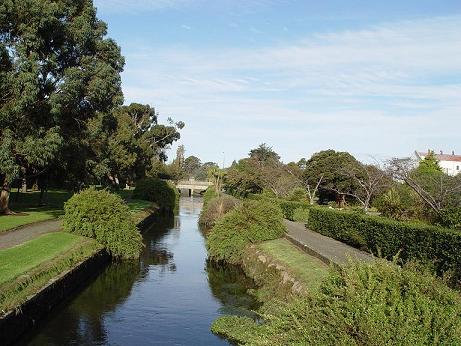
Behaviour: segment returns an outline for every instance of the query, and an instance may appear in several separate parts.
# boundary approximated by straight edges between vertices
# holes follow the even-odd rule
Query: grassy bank
[[[0,312],[6,312],[17,307],[47,284],[50,280],[55,278],[90,256],[102,249],[102,246],[92,239],[73,235],[66,233],[58,232],[45,235],[11,248],[0,251]]]
[[[218,220],[208,235],[208,251],[211,259],[242,265],[246,274],[259,286],[254,295],[264,304],[258,309],[259,319],[237,316],[225,316],[217,319],[212,325],[213,332],[239,345],[436,345],[461,345],[461,295],[440,278],[420,263],[409,262],[401,266],[383,259],[376,259],[370,263],[353,261],[343,266],[332,266],[328,268],[321,262],[302,252],[289,242],[272,234],[275,219],[283,217],[269,209],[268,201],[245,208],[235,208]],[[331,222],[340,230],[342,225]]]
[[[327,275],[328,271],[328,266],[318,259],[307,254],[284,238],[263,242],[257,246],[261,251],[285,268],[288,273],[301,282],[308,291],[313,291],[317,290],[323,280]]]

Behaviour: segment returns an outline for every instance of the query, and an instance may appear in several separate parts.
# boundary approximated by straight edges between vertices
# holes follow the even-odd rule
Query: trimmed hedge
[[[284,217],[285,218],[292,221],[295,221],[294,215],[296,210],[299,209],[308,209],[312,207],[308,203],[302,202],[279,200],[279,204],[282,210]]]
[[[461,278],[461,233],[456,231],[439,227],[417,223],[401,222],[381,217],[349,212],[338,211],[326,208],[314,207],[310,209],[307,226],[312,230],[362,249],[390,258],[398,254],[401,261],[415,260],[432,263],[439,274],[452,270],[455,278]]]
[[[254,200],[267,200],[273,203],[277,203],[280,207],[282,211],[284,218],[289,220],[294,221],[294,214],[295,210],[300,208],[303,209],[308,209],[312,207],[311,205],[306,202],[291,201],[278,198],[269,198],[265,197],[260,194],[250,194],[247,199]]]
[[[179,200],[179,193],[174,185],[168,182],[157,178],[147,177],[136,182],[136,187],[133,193],[133,199],[141,199],[153,202],[157,204],[161,212],[173,213],[175,210]]]

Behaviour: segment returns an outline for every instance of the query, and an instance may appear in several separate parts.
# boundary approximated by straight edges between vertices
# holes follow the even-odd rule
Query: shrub
[[[231,196],[227,195],[223,195],[220,197],[216,197],[210,200],[203,208],[201,212],[199,221],[200,225],[207,227],[211,227],[215,224],[216,220],[233,209],[241,201]]]
[[[297,187],[292,190],[289,197],[288,196],[288,200],[292,201],[301,202],[306,201],[307,197],[307,193],[305,189],[303,188]]]
[[[461,233],[450,229],[418,223],[401,222],[377,216],[373,216],[356,213],[338,211],[326,208],[315,207],[310,209],[309,219],[307,224],[309,228],[322,234],[344,242],[356,247],[367,249],[372,252],[379,251],[381,255],[390,258],[400,252],[400,256],[403,262],[412,259],[428,262],[433,262],[439,274],[449,270],[455,271],[456,277],[461,275],[461,255],[459,250],[461,246]]]
[[[283,215],[278,205],[268,201],[263,200],[261,201],[245,201],[218,220],[212,229],[207,240],[207,246],[210,259],[218,261],[224,261],[233,264],[239,264],[245,249],[249,244],[278,238],[283,236],[285,231],[285,227],[283,223]]]
[[[416,194],[409,186],[402,184],[398,184],[380,196],[375,200],[374,205],[380,213],[384,216],[399,220],[404,220],[415,219],[423,217],[422,203]]]
[[[109,253],[114,257],[123,259],[134,258],[138,258],[143,247],[142,238],[136,226],[128,207],[118,195],[109,192],[105,190],[98,191],[92,188],[90,188],[72,196],[65,204],[64,209],[64,220],[63,227],[65,231],[95,239],[104,246]]]
[[[159,208],[161,212],[168,212],[170,213],[174,211],[178,203],[179,198],[179,194],[175,186],[168,182],[157,178],[147,177],[136,182],[136,187],[133,193],[133,198],[147,200],[156,203]]]
[[[308,209],[311,207],[308,203],[304,202],[289,201],[283,200],[279,200],[279,203],[283,213],[284,217],[285,218],[289,220],[294,221],[294,214],[295,210],[300,209]]]
[[[212,328],[213,332],[227,337],[237,344],[260,345],[433,345],[461,345],[461,299],[458,293],[450,289],[441,281],[429,273],[414,266],[399,267],[384,260],[378,260],[370,264],[354,262],[343,268],[332,267],[328,277],[321,286],[319,293],[285,302],[274,301],[266,307],[264,317],[265,323],[259,324],[246,317],[223,317],[214,322]]]
[[[203,204],[204,208],[207,206],[208,202],[209,202],[214,198],[218,197],[218,194],[214,188],[215,187],[209,187],[205,192],[203,195]]]
[[[300,207],[299,207],[293,211],[293,221],[307,223],[309,216],[309,209]]]

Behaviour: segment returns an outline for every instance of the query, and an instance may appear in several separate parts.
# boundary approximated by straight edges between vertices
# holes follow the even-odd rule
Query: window
[[[456,166],[456,170],[460,171],[458,170],[460,170],[460,166],[458,166],[460,165]]]

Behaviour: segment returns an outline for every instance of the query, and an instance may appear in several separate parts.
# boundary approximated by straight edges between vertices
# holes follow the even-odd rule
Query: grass
[[[70,192],[59,190],[52,190],[47,193],[45,206],[39,206],[39,200],[40,192],[29,192],[25,193],[19,192],[12,192],[10,198],[10,209],[20,214],[16,215],[4,215],[0,216],[0,232],[2,232],[16,228],[28,224],[53,219],[58,217],[63,214],[63,208],[64,202],[71,197],[72,193]]]
[[[54,279],[66,271],[75,267],[75,265],[88,258],[102,249],[102,246],[92,239],[60,232],[56,233],[47,234],[18,246],[0,251],[0,318],[2,311],[6,312],[19,306],[31,296],[40,290],[52,279]]]
[[[0,251],[0,284],[13,279],[41,263],[50,260],[62,252],[66,251],[74,245],[82,240],[82,237],[68,233],[60,232],[46,234],[14,247],[8,248]]]
[[[39,200],[40,192],[28,192],[24,193],[15,191],[10,194],[10,209],[19,214],[17,215],[4,215],[0,216],[0,233],[6,231],[14,229],[28,224],[57,218],[63,215],[63,210],[64,204],[74,193],[62,190],[51,190],[47,193],[45,206],[39,206]],[[116,193],[126,200],[130,209],[135,216],[136,222],[140,221],[149,215],[148,209],[152,207],[152,203],[148,201],[133,199],[131,197],[133,190],[120,190],[114,193]]]
[[[258,245],[259,249],[284,266],[298,279],[302,282],[309,291],[317,290],[328,273],[328,266],[316,258],[305,253],[286,239],[282,238],[264,242]]]

